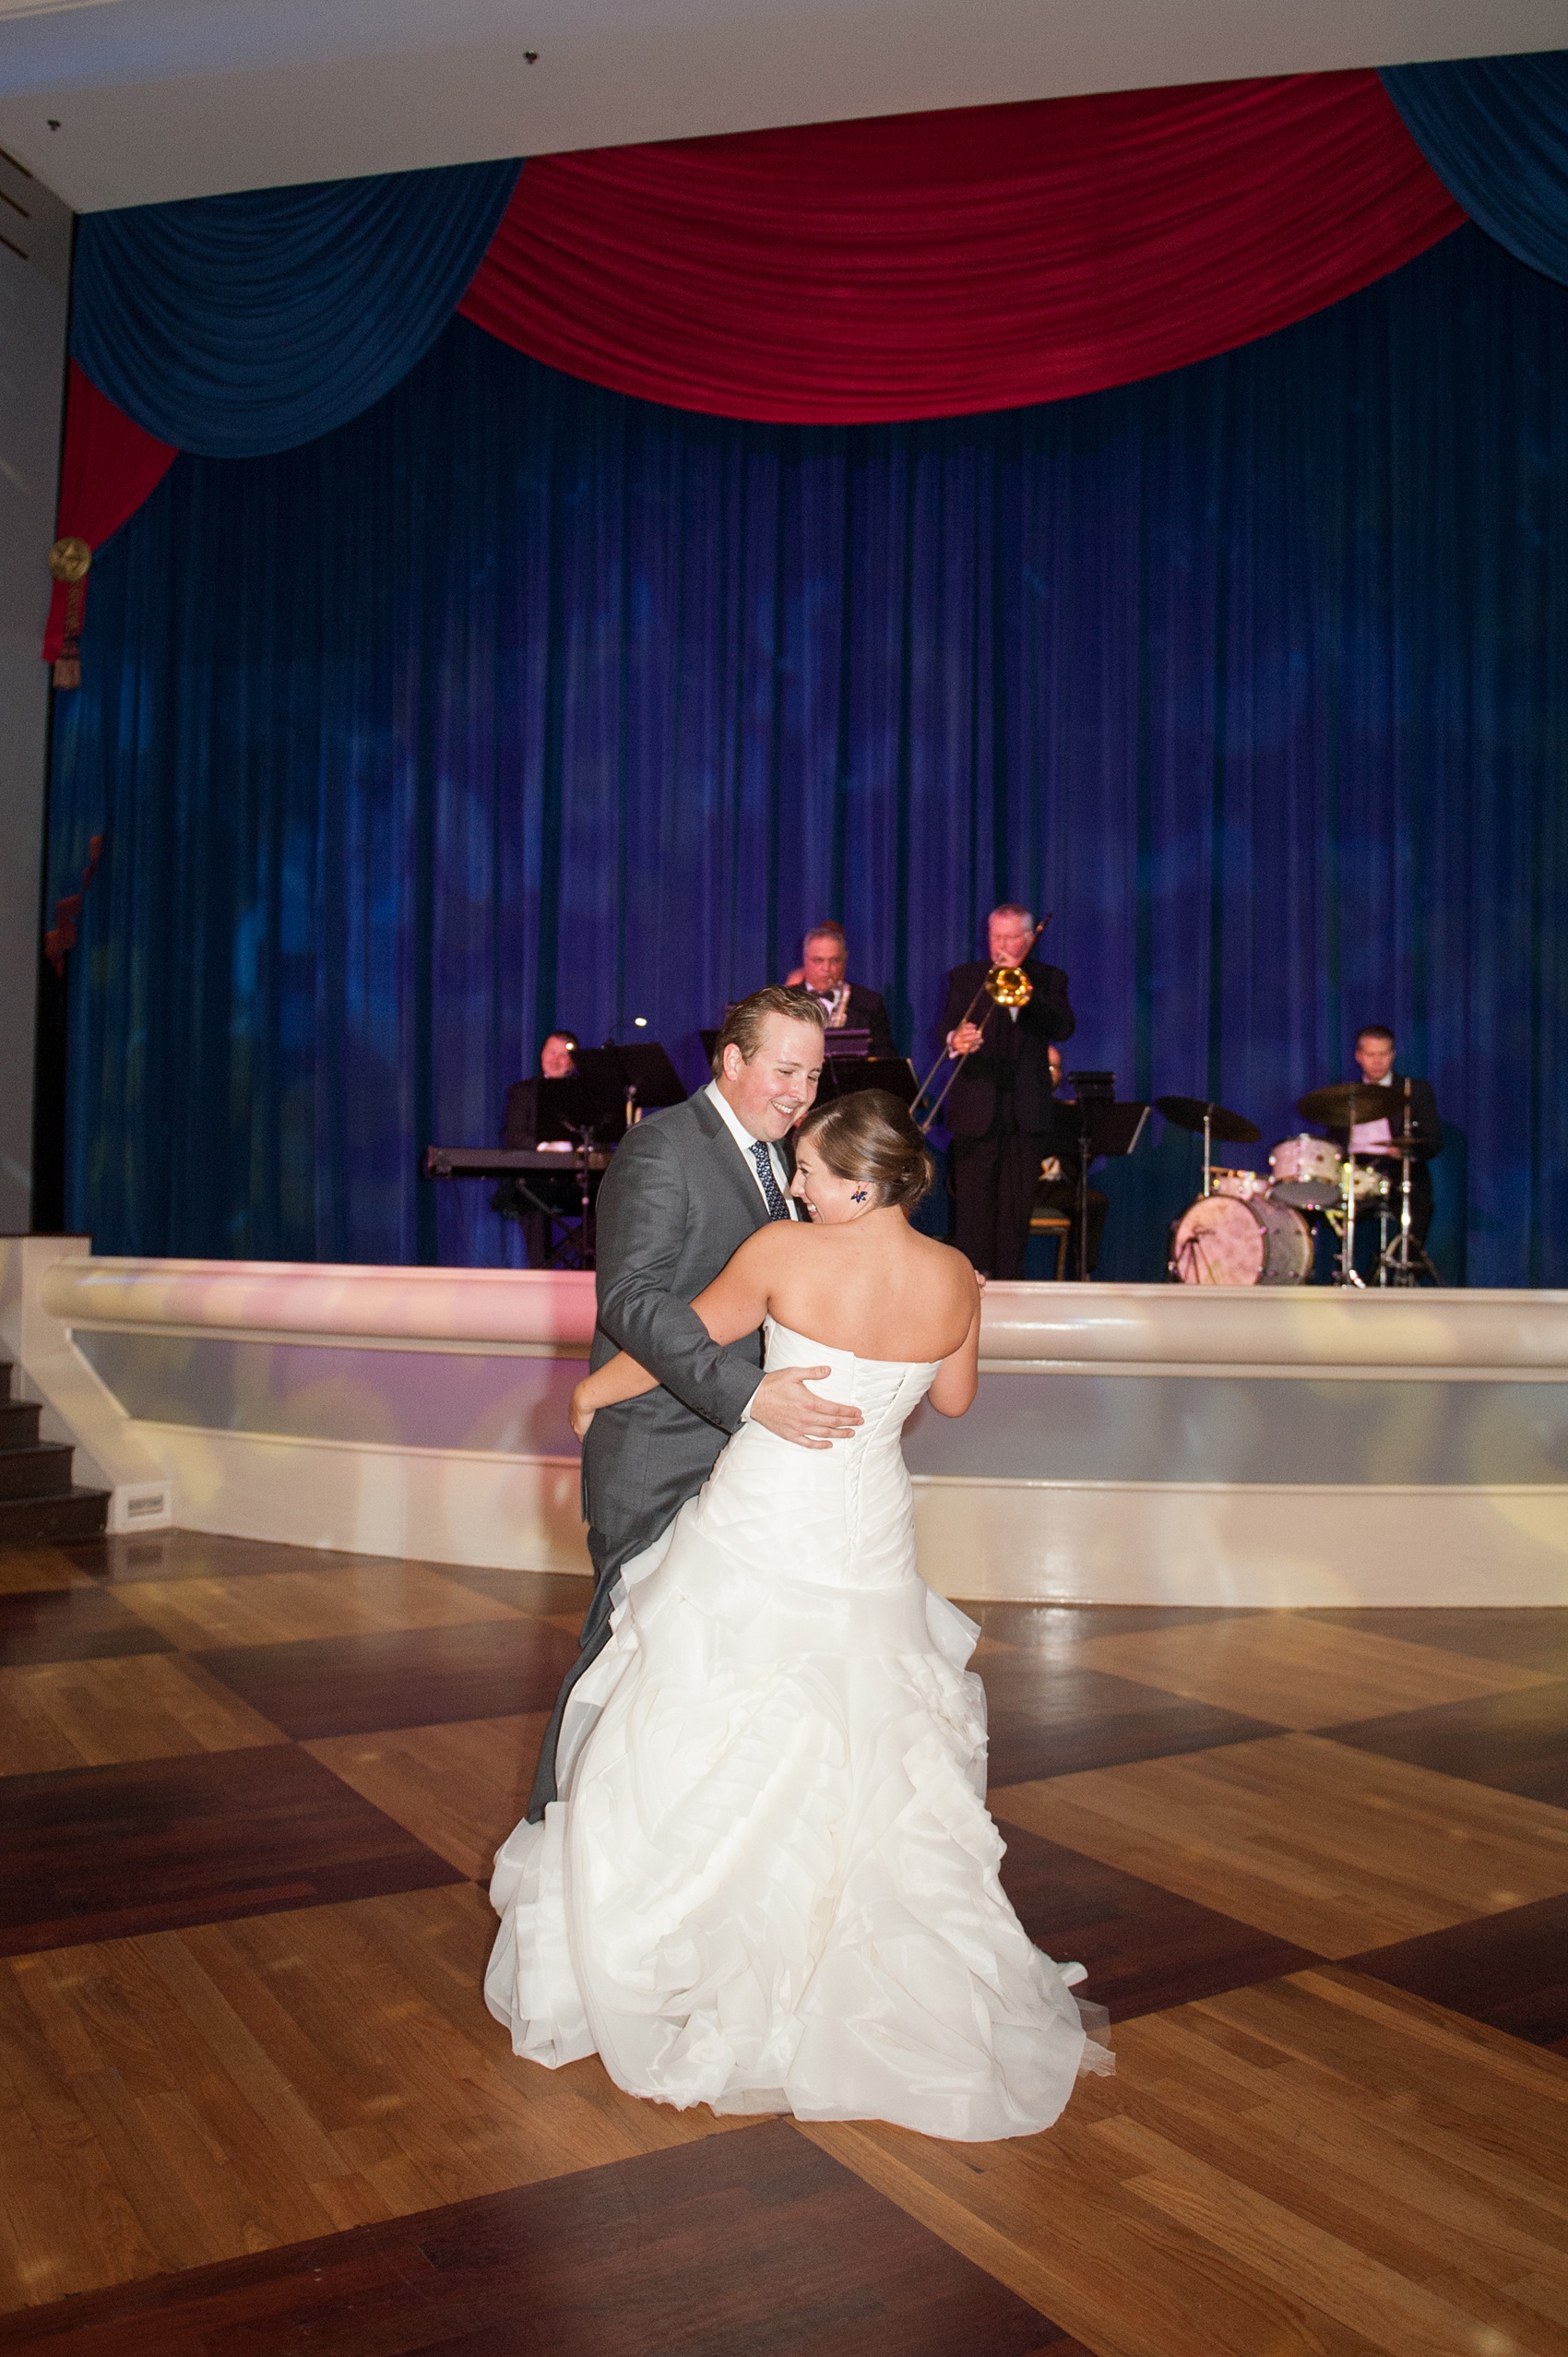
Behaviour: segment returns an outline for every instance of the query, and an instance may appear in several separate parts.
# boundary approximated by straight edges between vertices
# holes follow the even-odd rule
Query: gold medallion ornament
[[[80,684],[79,638],[85,582],[92,562],[92,547],[77,536],[63,536],[52,545],[47,561],[52,577],[66,589],[61,651],[53,667],[53,684],[58,688],[75,688]]]
[[[47,559],[50,571],[56,580],[68,585],[79,583],[89,570],[92,559],[91,546],[80,537],[68,536],[58,539],[52,546]]]

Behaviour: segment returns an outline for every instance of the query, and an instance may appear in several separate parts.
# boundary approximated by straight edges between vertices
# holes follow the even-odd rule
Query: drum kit
[[[1408,1111],[1403,1135],[1367,1148],[1346,1147],[1305,1132],[1280,1141],[1269,1152],[1269,1174],[1215,1163],[1214,1145],[1257,1144],[1263,1135],[1255,1124],[1222,1106],[1190,1097],[1168,1096],[1155,1101],[1168,1123],[1204,1137],[1204,1189],[1172,1231],[1170,1273],[1183,1283],[1219,1285],[1301,1285],[1310,1280],[1317,1251],[1316,1221],[1323,1220],[1339,1241],[1334,1282],[1359,1289],[1366,1282],[1355,1268],[1356,1219],[1375,1216],[1380,1221],[1380,1255],[1374,1280],[1381,1286],[1411,1284],[1436,1274],[1411,1231],[1411,1177],[1422,1148],[1410,1137]],[[1319,1089],[1297,1101],[1301,1117],[1351,1135],[1356,1125],[1385,1119],[1391,1108],[1387,1089],[1368,1083],[1343,1083]],[[1401,1165],[1397,1186],[1372,1165],[1391,1161]]]

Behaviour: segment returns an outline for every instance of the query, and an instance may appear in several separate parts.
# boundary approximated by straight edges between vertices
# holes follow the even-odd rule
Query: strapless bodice
[[[828,1365],[831,1374],[807,1386],[821,1397],[858,1406],[864,1420],[851,1440],[834,1443],[835,1452],[852,1453],[877,1442],[896,1441],[905,1422],[934,1379],[941,1362],[870,1359],[821,1343],[769,1317],[764,1323],[766,1371],[808,1365]]]
[[[687,1511],[695,1546],[711,1538],[728,1564],[740,1555],[766,1577],[774,1598],[806,1587],[816,1592],[806,1609],[820,1614],[822,1589],[903,1591],[912,1611],[924,1596],[915,1570],[911,1493],[899,1443],[903,1423],[929,1388],[940,1363],[868,1359],[828,1347],[770,1318],[766,1327],[766,1367],[770,1373],[788,1366],[827,1365],[831,1373],[809,1387],[824,1397],[855,1404],[864,1419],[852,1436],[823,1448],[808,1448],[780,1438],[758,1422],[745,1422],[724,1450],[698,1500]],[[724,1573],[726,1587],[734,1594],[732,1575]]]

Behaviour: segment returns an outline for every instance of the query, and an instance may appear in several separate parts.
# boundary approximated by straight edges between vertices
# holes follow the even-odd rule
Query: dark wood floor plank
[[[989,1728],[989,1781],[996,1787],[1240,1743],[1279,1732],[1272,1723],[1205,1702],[1181,1697],[1069,1659],[1012,1649],[982,1652],[974,1662],[986,1687]]]
[[[451,2357],[726,2357],[765,2350],[769,2357],[1029,2357],[1038,2351],[1071,2357],[1075,2345],[1042,2315],[786,2124],[764,2123],[727,2136],[397,2221],[71,2302],[0,2322],[0,2352],[45,2350],[62,2357],[398,2357],[432,2350]]]
[[[1479,1659],[1489,1659],[1568,1677],[1568,1606],[1490,1608],[1433,1606],[1415,1608],[1314,1608],[1303,1612],[1301,1617]]]
[[[1454,1702],[1325,1730],[1335,1742],[1559,1806],[1568,1807],[1568,1681]]]
[[[362,1733],[548,1709],[578,1649],[575,1638],[540,1619],[529,1618],[208,1650],[192,1656],[275,1724],[298,1740]]]
[[[1075,1645],[1099,1637],[1157,1628],[1175,1627],[1239,1616],[1237,1607],[1124,1606],[1084,1604],[1037,1604],[1007,1601],[955,1600],[963,1612],[980,1625],[983,1634],[993,1640],[1028,1649],[1069,1652]]]
[[[6,1780],[0,1833],[0,1953],[6,1955],[460,1881],[464,1877],[303,1752],[284,1744],[265,1749],[215,1753]]]
[[[172,1650],[169,1640],[144,1622],[110,1593],[89,1584],[77,1587],[0,1594],[0,1667],[51,1661]]]
[[[1115,2022],[1288,1974],[1320,1960],[1313,1953],[1015,1826],[1006,1825],[1002,1881],[1030,1937],[1059,1962],[1082,1961],[1088,1972],[1082,1994],[1107,2006]]]
[[[172,1530],[133,1537],[113,1536],[76,1542],[60,1551],[76,1571],[113,1586],[183,1578],[223,1578],[302,1569],[327,1577],[338,1571],[362,1574],[378,1568],[405,1569],[411,1559],[302,1547],[281,1542]]]
[[[1568,1897],[1559,1897],[1384,1947],[1348,1960],[1347,1968],[1381,1979],[1448,2009],[1568,2055]]]
[[[441,1565],[445,1577],[480,1593],[540,1616],[559,1615],[580,1626],[591,1600],[593,1581],[587,1574],[477,1568],[464,1565]]]

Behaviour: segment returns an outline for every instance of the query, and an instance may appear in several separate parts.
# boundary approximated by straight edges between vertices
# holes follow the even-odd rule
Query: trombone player
[[[1053,1081],[1049,1053],[1051,1042],[1069,1040],[1075,1027],[1064,972],[1029,955],[1039,930],[1029,909],[1015,902],[994,907],[988,920],[989,963],[976,959],[950,971],[940,1028],[951,1056],[960,1059],[944,1110],[952,1138],[953,1184],[956,1208],[956,1242],[980,1273],[1000,1280],[1021,1278],[1041,1159],[1049,1151]]]

